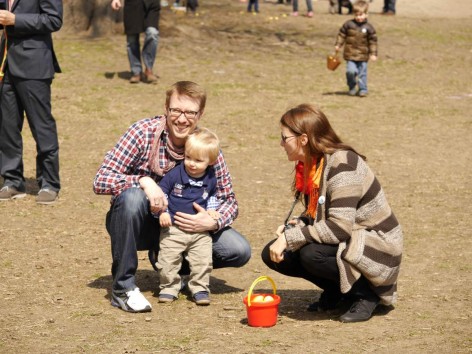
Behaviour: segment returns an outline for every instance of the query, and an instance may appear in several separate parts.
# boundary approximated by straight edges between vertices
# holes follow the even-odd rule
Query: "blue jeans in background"
[[[149,202],[143,190],[139,188],[129,188],[120,194],[114,201],[106,217],[106,227],[111,239],[112,258],[113,292],[120,293],[136,288],[135,276],[138,265],[138,256],[137,251],[148,250],[159,250],[159,238],[160,228],[158,219],[151,214]],[[247,263],[251,256],[251,249],[247,240],[234,229],[228,227],[212,235],[213,255],[213,268],[241,267]]]
[[[367,61],[351,61],[347,60],[346,63],[346,74],[347,82],[350,92],[356,88],[356,84],[358,84],[360,93],[368,93],[367,84]]]
[[[313,11],[312,0],[306,0],[307,10],[307,12],[311,12]],[[298,0],[292,0],[293,12],[298,12]]]
[[[140,34],[127,35],[127,51],[130,64],[130,68],[133,75],[137,75],[143,72],[141,60],[141,55],[144,64],[146,68],[152,71],[153,66],[155,61],[157,51],[159,39],[159,32],[156,28],[152,27],[147,27],[145,31],[144,43],[143,44],[142,53],[140,50]]]

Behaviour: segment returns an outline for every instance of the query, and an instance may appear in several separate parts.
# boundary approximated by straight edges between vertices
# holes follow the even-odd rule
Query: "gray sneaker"
[[[122,309],[127,312],[136,312],[134,313],[143,312],[149,312],[153,309],[151,305],[142,294],[138,288],[122,293],[116,293],[112,291],[111,305]]]
[[[4,187],[0,189],[0,200],[3,201],[18,199],[26,197],[26,193],[18,190],[14,187],[10,186],[4,186]]]
[[[56,192],[46,188],[42,188],[39,192],[36,199],[36,203],[39,204],[46,205],[54,203],[58,198],[58,192]]]

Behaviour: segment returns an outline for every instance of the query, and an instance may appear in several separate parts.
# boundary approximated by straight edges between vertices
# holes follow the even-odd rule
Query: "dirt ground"
[[[444,1],[398,1],[398,16],[380,16],[381,0],[372,2],[370,20],[379,32],[379,61],[369,64],[369,98],[347,97],[343,66],[333,73],[326,69],[326,55],[331,52],[338,29],[349,16],[329,15],[327,0],[314,2],[315,18],[289,17],[290,6],[261,1],[259,15],[246,14],[245,4],[234,0],[202,0],[198,17],[182,16],[163,8],[160,44],[156,70],[160,77],[158,85],[130,85],[124,35],[96,39],[65,30],[55,35],[55,48],[64,72],[53,83],[53,112],[57,120],[61,147],[61,174],[63,187],[57,204],[45,207],[35,205],[35,146],[27,125],[24,130],[25,175],[28,179],[28,197],[22,200],[0,203],[0,353],[238,353],[362,353],[472,353],[471,245],[471,177],[472,87],[472,7],[468,0],[456,1],[453,8]],[[209,98],[202,124],[218,133],[233,177],[241,214],[233,226],[250,240],[254,256],[244,268],[212,271],[212,306],[198,307],[183,295],[172,305],[157,304],[157,277],[142,251],[137,276],[138,285],[154,307],[151,314],[130,314],[109,306],[111,257],[109,239],[103,224],[110,197],[93,195],[91,182],[104,155],[133,121],[163,112],[165,89],[176,81],[186,79],[198,82],[208,89]],[[368,157],[369,164],[377,174],[405,233],[405,249],[399,284],[399,300],[393,311],[380,310],[368,323],[342,324],[337,319],[340,313],[320,314],[305,312],[306,307],[320,295],[319,289],[301,280],[284,277],[267,269],[258,256],[263,246],[274,237],[274,230],[284,219],[291,202],[289,189],[293,167],[279,146],[278,118],[287,108],[303,102],[319,104],[341,136]],[[243,299],[254,280],[262,274],[274,278],[281,301],[277,325],[268,329],[248,327]],[[261,292],[271,291],[269,284],[262,283],[255,288]],[[300,11],[305,12],[305,2],[300,2]]]

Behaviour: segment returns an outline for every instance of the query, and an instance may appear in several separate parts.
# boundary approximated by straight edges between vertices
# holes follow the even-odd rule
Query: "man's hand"
[[[151,211],[154,213],[167,209],[168,202],[166,197],[162,190],[151,177],[145,176],[147,177],[142,177],[139,181],[141,187],[145,193],[150,203]]]
[[[283,232],[285,225],[280,225],[277,230],[276,233],[278,237],[276,241],[271,245],[269,249],[270,253],[270,257],[273,262],[278,263],[279,263],[284,260],[284,256],[283,253],[286,249],[288,245],[285,236]]]
[[[0,24],[6,26],[11,26],[15,24],[15,16],[12,12],[4,10],[0,10]]]
[[[163,227],[169,227],[172,225],[171,220],[170,214],[166,212],[162,213],[161,214],[159,217],[160,226]]]
[[[111,5],[111,6],[113,10],[118,11],[122,6],[120,0],[112,0]]]
[[[218,222],[209,215],[205,209],[196,203],[192,203],[194,207],[198,214],[193,215],[180,212],[177,212],[174,217],[174,224],[184,231],[193,233],[198,232],[203,232],[216,230],[218,227]]]

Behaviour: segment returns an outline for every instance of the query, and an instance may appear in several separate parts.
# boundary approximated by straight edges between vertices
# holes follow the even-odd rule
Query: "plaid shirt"
[[[158,175],[151,171],[148,163],[155,131],[164,116],[156,116],[156,117],[144,119],[134,123],[120,139],[113,149],[108,152],[94,179],[93,189],[96,194],[112,195],[111,202],[126,189],[134,187],[140,188],[139,179],[145,176],[149,176],[158,184],[163,176]],[[221,151],[216,162],[213,166],[217,180],[217,197],[219,204],[218,211],[222,217],[218,220],[219,230],[231,224],[238,215],[238,205],[234,193],[230,174]],[[168,133],[164,129],[165,138],[159,141],[159,163],[161,167],[167,166],[169,159],[165,144]]]

